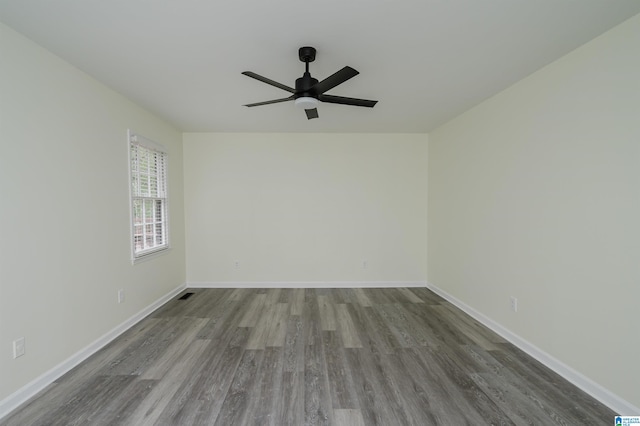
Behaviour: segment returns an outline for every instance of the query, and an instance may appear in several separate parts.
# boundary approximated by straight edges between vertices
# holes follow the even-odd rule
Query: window
[[[168,218],[167,177],[168,159],[163,147],[147,139],[129,132],[130,150],[130,174],[132,233],[132,250],[134,262],[144,256],[168,248]]]

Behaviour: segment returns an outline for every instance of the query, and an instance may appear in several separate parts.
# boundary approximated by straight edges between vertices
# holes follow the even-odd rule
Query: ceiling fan
[[[304,109],[308,119],[318,118],[317,105],[319,101],[330,103],[366,107],[373,107],[377,101],[329,95],[324,94],[329,90],[343,83],[353,77],[360,73],[348,65],[320,82],[309,74],[309,63],[315,60],[316,52],[315,48],[306,46],[299,49],[299,60],[305,63],[305,72],[301,78],[296,79],[295,85],[295,89],[249,71],[242,72],[242,74],[292,93],[289,97],[244,105],[250,107],[252,107],[284,102],[293,100],[295,105]]]

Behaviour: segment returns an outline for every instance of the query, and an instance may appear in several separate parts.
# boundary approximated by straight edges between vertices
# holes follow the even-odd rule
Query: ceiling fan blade
[[[314,109],[305,109],[306,114],[308,119],[310,120],[311,119],[317,118],[319,117],[318,113],[317,108],[312,108]]]
[[[252,107],[265,105],[289,101],[294,99],[293,95],[292,97],[283,98],[267,101],[255,103],[244,105],[244,106],[248,107]]]
[[[359,74],[359,72],[352,68],[347,66],[332,75],[321,81],[316,84],[313,88],[317,94],[322,94],[331,89],[353,77]]]
[[[367,107],[374,107],[378,101],[369,100],[337,96],[327,95],[321,95],[317,98],[323,102],[339,104],[356,106]]]
[[[249,71],[244,71],[246,72],[242,72],[242,74],[260,81],[287,91],[291,93],[295,93],[295,89],[272,80]]]

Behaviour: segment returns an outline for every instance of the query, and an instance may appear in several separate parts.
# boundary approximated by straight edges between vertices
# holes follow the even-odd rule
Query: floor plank
[[[174,398],[179,389],[179,385],[184,372],[192,369],[200,356],[211,342],[203,340],[193,342],[188,346],[183,347],[179,357],[176,357],[174,365],[163,372],[162,378],[149,394],[143,399],[134,412],[130,415],[128,420],[131,424],[140,425],[154,425],[164,410]]]
[[[290,304],[291,309],[290,314],[293,315],[301,315],[304,304],[304,300],[305,290],[303,289],[295,289],[291,290],[294,293],[291,295]]]
[[[323,331],[335,331],[337,326],[334,305],[327,296],[321,295],[317,297],[318,301],[320,316],[321,325]]]
[[[221,426],[249,424],[252,414],[253,405],[257,404],[252,398],[258,385],[257,378],[263,358],[263,351],[251,350],[245,350],[232,381],[232,384],[225,396],[220,412],[216,419],[215,424]]]
[[[361,413],[359,409],[334,409],[335,426],[365,426],[364,420]]]
[[[338,304],[336,307],[336,314],[337,328],[342,338],[342,341],[345,348],[362,348],[362,344],[359,337],[355,326],[347,308],[347,304]]]
[[[346,409],[354,409],[359,408],[357,397],[344,351],[344,346],[337,333],[330,331],[323,332],[324,352],[326,360],[326,365],[332,402],[332,406],[337,409],[341,408]]]

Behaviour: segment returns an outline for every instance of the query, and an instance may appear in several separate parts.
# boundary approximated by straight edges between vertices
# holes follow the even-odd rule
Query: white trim
[[[132,142],[150,149],[167,153],[167,150],[164,145],[161,144],[138,134],[132,130],[127,129],[129,142]]]
[[[258,281],[221,281],[219,282],[187,282],[187,288],[387,288],[410,287],[426,287],[427,281],[270,281],[266,282]]]
[[[131,262],[133,266],[134,265],[159,257],[166,254],[171,251],[172,248],[169,246],[162,248],[150,251],[138,256],[133,258]]]
[[[584,375],[565,364],[485,315],[433,284],[427,282],[426,287],[445,299],[528,354],[582,390],[610,408],[618,414],[640,414],[640,409]]]
[[[186,288],[186,284],[182,284],[146,307],[87,346],[48,371],[38,377],[4,399],[0,401],[0,420],[61,376],[69,371],[76,366],[101,349],[120,335],[170,300]]]
[[[157,253],[171,248],[171,241],[169,187],[169,156],[168,151],[163,145],[156,142],[136,133],[132,129],[127,129],[128,169],[129,206],[130,222],[130,238],[131,264],[136,265],[142,261],[154,258]],[[135,232],[133,202],[134,197],[131,184],[132,180],[132,164],[131,148],[132,144],[144,147],[146,149],[159,152],[163,154],[166,160],[164,170],[164,212],[165,218],[164,222],[165,226],[165,244],[136,253],[135,244]],[[150,199],[157,199],[157,197],[151,197]]]

